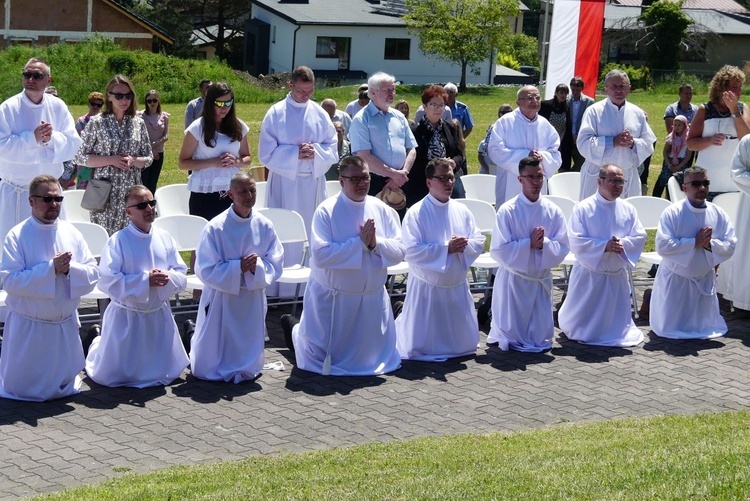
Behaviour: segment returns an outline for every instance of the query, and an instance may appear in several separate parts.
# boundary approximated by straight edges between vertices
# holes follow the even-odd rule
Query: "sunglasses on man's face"
[[[109,94],[119,101],[124,100],[131,100],[134,98],[134,94],[132,92],[124,93],[112,93],[110,92]]]
[[[32,198],[37,198],[41,199],[44,203],[49,204],[53,202],[62,203],[64,198],[63,196],[45,196],[31,195]]]
[[[103,103],[99,102],[89,102],[89,106],[95,108],[101,108],[103,105]]]
[[[32,72],[23,72],[22,74],[25,79],[29,80],[33,79],[38,81],[42,80],[45,76],[46,75],[42,73]]]
[[[710,180],[696,180],[688,182],[687,184],[694,188],[698,188],[702,186],[707,187],[711,186],[710,185]]]
[[[154,200],[149,200],[151,201],[146,201],[142,202],[128,206],[126,207],[129,208],[136,208],[139,210],[145,210],[147,206],[148,207],[155,207],[158,201]]]

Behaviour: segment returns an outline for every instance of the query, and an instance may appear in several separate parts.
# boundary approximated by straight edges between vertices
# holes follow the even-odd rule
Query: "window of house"
[[[384,59],[389,60],[410,60],[410,45],[411,39],[406,39],[386,38],[385,42]]]
[[[277,26],[273,25],[271,27],[271,43],[275,44],[276,40],[276,27]]]
[[[321,58],[339,58],[343,55],[347,55],[349,51],[350,38],[338,37],[317,37],[316,46],[316,57]]]

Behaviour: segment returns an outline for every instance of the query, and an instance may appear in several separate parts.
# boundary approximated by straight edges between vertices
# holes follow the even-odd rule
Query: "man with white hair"
[[[559,150],[560,138],[554,127],[543,117],[538,114],[541,104],[541,96],[539,90],[530,84],[519,89],[516,102],[518,106],[513,112],[504,115],[495,122],[488,146],[489,159],[506,175],[495,177],[496,208],[521,193],[521,185],[515,181],[519,163],[523,158],[532,157],[540,161],[545,177],[549,178],[558,170],[562,162]],[[545,184],[542,194],[547,193]]]
[[[648,123],[645,112],[641,108],[625,100],[630,91],[630,81],[626,73],[621,70],[612,70],[605,76],[605,88],[607,98],[588,107],[583,116],[577,139],[577,149],[586,160],[581,170],[580,200],[596,194],[599,172],[602,166],[610,163],[620,166],[624,173],[626,185],[621,195],[623,198],[642,195],[638,167],[653,154],[656,137]]]
[[[349,135],[352,153],[363,158],[369,167],[372,176],[368,195],[376,195],[386,186],[392,189],[401,188],[408,180],[408,175],[416,157],[416,141],[407,120],[402,113],[392,107],[396,95],[395,76],[378,71],[368,79],[368,92],[371,102],[353,118]]]
[[[75,122],[65,103],[54,95],[45,93],[52,80],[49,64],[43,58],[32,58],[25,65],[22,74],[23,91],[9,98],[0,105],[0,242],[11,229],[32,214],[28,201],[30,180],[41,174],[48,174],[59,179],[64,171],[64,162],[74,158],[82,142],[75,128]]]
[[[468,106],[464,103],[457,100],[458,89],[455,84],[449,82],[444,87],[447,94],[446,107],[451,111],[452,119],[457,119],[461,125],[464,138],[467,138],[470,134],[474,127],[474,123]]]

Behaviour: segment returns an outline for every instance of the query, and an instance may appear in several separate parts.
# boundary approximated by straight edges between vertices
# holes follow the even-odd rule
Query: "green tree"
[[[507,36],[499,49],[499,55],[510,55],[521,65],[526,65],[538,67],[540,63],[540,59],[538,41],[536,37],[530,36],[522,33],[518,33]]]
[[[510,32],[508,20],[518,15],[518,2],[514,0],[406,0],[408,13],[402,17],[406,23],[408,32],[420,38],[419,48],[425,54],[456,63],[461,69],[459,89],[463,91],[466,87],[466,73],[468,68],[478,74],[480,63],[493,56]]]
[[[681,45],[687,47],[688,33],[688,28],[693,24],[693,20],[683,13],[681,9],[683,1],[673,2],[669,0],[658,0],[645,9],[639,18],[644,24],[646,32],[646,64],[650,69],[667,70],[676,70],[680,68],[680,57]]]

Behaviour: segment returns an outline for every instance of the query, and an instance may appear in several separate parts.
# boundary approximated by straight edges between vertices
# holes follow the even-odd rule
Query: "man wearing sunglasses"
[[[169,298],[185,289],[187,268],[179,253],[171,236],[164,230],[152,227],[156,212],[156,202],[146,186],[136,185],[126,192],[125,211],[130,221],[126,227],[113,234],[102,252],[100,265],[101,277],[99,288],[109,296],[111,301],[103,316],[101,335],[92,341],[86,360],[86,373],[99,384],[112,387],[126,386],[140,388],[170,384],[188,366],[188,358],[170,309]]]
[[[48,174],[58,179],[64,172],[63,162],[74,158],[82,142],[75,129],[73,118],[62,100],[45,92],[51,81],[50,67],[46,61],[40,58],[32,58],[26,64],[21,75],[23,91],[5,100],[0,107],[0,241],[16,225],[31,215],[30,207],[26,203],[29,193],[29,182],[38,175]]]
[[[578,261],[571,272],[567,298],[560,309],[558,317],[559,325],[568,339],[595,346],[626,347],[638,345],[643,341],[643,334],[633,321],[630,304],[630,291],[627,270],[635,268],[646,241],[646,233],[638,219],[635,208],[619,197],[628,185],[622,169],[614,164],[606,164],[599,171],[598,192],[576,205],[570,218],[568,233],[570,248]]]
[[[716,292],[716,266],[729,259],[734,253],[736,242],[733,225],[724,211],[706,200],[710,183],[706,170],[700,167],[690,167],[684,171],[684,181],[682,186],[687,198],[673,204],[664,211],[660,219],[655,242],[656,250],[662,257],[662,263],[657,272],[650,301],[650,323],[654,333],[661,337],[676,339],[708,339],[723,336],[727,331],[727,325],[720,313],[718,298]]]
[[[84,365],[84,354],[79,333],[80,325],[77,312],[81,297],[93,290],[99,278],[99,268],[81,233],[69,223],[58,219],[63,196],[57,178],[49,175],[41,175],[30,181],[28,201],[32,216],[13,228],[5,239],[0,275],[7,293],[7,313],[2,350],[0,357],[0,396],[19,400],[42,401],[68,396],[79,392],[81,383],[79,374]]]

